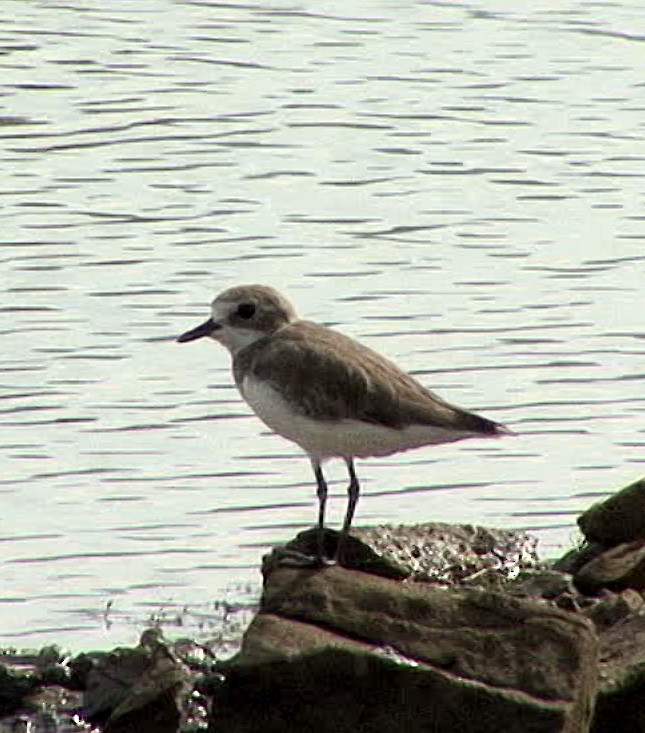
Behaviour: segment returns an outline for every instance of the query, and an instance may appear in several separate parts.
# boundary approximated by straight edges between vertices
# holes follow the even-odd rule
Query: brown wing
[[[423,424],[474,432],[493,433],[499,431],[496,423],[451,405],[440,398],[380,354],[336,331],[311,322],[298,321],[279,332],[238,352],[233,364],[236,382],[240,385],[243,373],[250,373],[272,385],[305,415],[324,420],[352,419],[399,428],[412,424]]]

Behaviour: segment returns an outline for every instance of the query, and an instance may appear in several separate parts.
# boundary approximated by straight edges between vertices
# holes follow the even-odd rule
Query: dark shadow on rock
[[[301,733],[306,730],[322,733],[419,733],[456,731],[486,733],[493,731],[531,731],[535,733],[550,733],[563,728],[562,707],[556,703],[545,701],[531,701],[532,713],[527,717],[527,701],[507,690],[491,688],[469,680],[456,681],[453,675],[412,660],[397,659],[367,650],[338,648],[331,640],[326,648],[287,660],[249,667],[241,666],[231,670],[226,685],[214,700],[210,731],[233,733]]]

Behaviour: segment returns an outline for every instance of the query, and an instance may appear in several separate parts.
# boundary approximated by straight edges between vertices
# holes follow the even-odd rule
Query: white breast
[[[328,421],[315,420],[298,413],[276,390],[263,381],[248,376],[243,379],[240,390],[242,395],[258,417],[273,431],[299,445],[304,451],[319,458],[382,456],[427,445],[450,442],[474,436],[471,432],[457,432],[425,425],[414,425],[400,429],[354,420]]]

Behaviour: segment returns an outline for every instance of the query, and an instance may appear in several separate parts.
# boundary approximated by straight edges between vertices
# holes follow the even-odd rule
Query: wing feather
[[[235,356],[233,367],[236,382],[240,387],[243,375],[247,373],[267,382],[284,396],[301,414],[318,419],[332,421],[351,419],[398,428],[419,424],[478,433],[498,433],[498,424],[450,404],[426,388],[385,357],[345,335],[321,325],[306,321],[297,321],[277,333],[262,339],[239,351]]]

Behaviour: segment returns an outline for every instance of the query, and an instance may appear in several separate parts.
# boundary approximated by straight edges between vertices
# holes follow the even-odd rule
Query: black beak
[[[177,342],[182,343],[191,341],[211,335],[215,331],[221,328],[221,325],[217,323],[211,318],[195,328],[184,333],[177,338]]]

